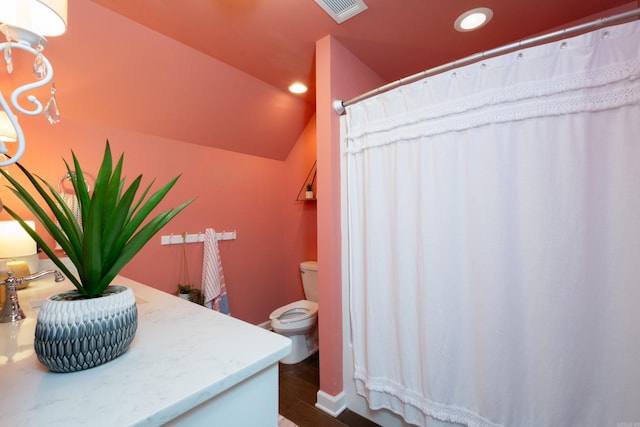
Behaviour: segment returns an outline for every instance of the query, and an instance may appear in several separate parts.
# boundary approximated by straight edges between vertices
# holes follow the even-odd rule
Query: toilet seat
[[[312,301],[306,300],[301,300],[288,304],[273,311],[270,315],[270,320],[282,325],[303,321],[316,316],[318,311],[318,304]]]
[[[280,360],[282,363],[289,364],[297,363],[318,351],[318,303],[308,300],[299,300],[274,310],[270,315],[270,329],[274,332],[289,338],[291,341],[291,350],[290,354]]]

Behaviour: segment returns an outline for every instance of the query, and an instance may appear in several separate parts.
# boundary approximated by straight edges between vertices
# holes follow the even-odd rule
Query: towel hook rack
[[[172,245],[177,244],[196,243],[200,243],[204,242],[205,238],[205,233],[203,232],[194,233],[192,234],[185,232],[179,235],[175,235],[172,233],[168,235],[161,236],[161,245]],[[236,230],[232,231],[225,231],[216,233],[216,238],[218,241],[223,240],[234,240],[237,238],[237,234]]]

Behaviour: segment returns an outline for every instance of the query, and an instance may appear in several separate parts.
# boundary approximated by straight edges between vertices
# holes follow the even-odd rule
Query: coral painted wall
[[[237,240],[219,242],[232,315],[252,323],[267,321],[270,311],[303,296],[297,265],[303,259],[315,257],[315,209],[310,205],[292,201],[306,174],[303,170],[312,163],[315,146],[315,123],[311,122],[287,161],[277,161],[109,128],[66,120],[52,127],[41,117],[22,120],[28,138],[27,151],[21,162],[25,166],[56,186],[66,171],[62,158],[71,160],[70,150],[74,150],[89,177],[95,176],[107,137],[115,155],[125,154],[125,174],[129,182],[139,174],[143,174],[145,184],[156,178],[156,188],[178,174],[183,175],[159,209],[175,206],[191,197],[197,199],[161,231],[161,235],[201,232],[210,227],[218,231],[237,230]],[[124,268],[123,275],[170,293],[188,276],[193,284],[200,285],[203,247],[199,244],[161,246],[159,234]],[[0,198],[9,206],[21,206],[5,187],[1,187]],[[14,177],[22,176],[15,165],[7,168]],[[8,214],[2,212],[0,220],[10,220]],[[24,209],[19,208],[23,215],[32,218]],[[185,259],[189,270],[184,269]]]
[[[66,35],[51,40],[45,53],[54,65],[58,101],[64,119],[53,127],[42,117],[18,117],[28,143],[22,164],[56,186],[66,171],[62,158],[71,160],[71,149],[77,154],[88,177],[95,176],[108,138],[115,155],[125,154],[125,172],[129,181],[143,173],[143,185],[156,178],[157,188],[178,174],[183,175],[158,209],[175,206],[190,198],[197,199],[171,222],[126,267],[121,274],[172,294],[178,283],[189,279],[195,286],[201,283],[203,244],[161,246],[160,235],[202,232],[209,227],[219,231],[237,231],[237,240],[219,242],[232,316],[257,324],[267,321],[271,310],[303,297],[298,263],[316,256],[316,210],[314,204],[293,201],[315,158],[315,118],[311,118],[302,133],[285,128],[306,114],[309,106],[289,95],[215,60],[90,2],[77,2],[70,6],[70,26]],[[30,70],[33,59],[16,55],[16,72],[11,76],[3,74],[0,85],[4,93],[21,78],[20,70]],[[10,207],[21,205],[0,182],[0,198]],[[240,104],[244,98],[273,100],[268,109],[259,102]],[[35,94],[45,103],[48,97],[48,87]],[[8,171],[17,178],[21,175],[14,165]],[[6,212],[1,212],[0,220],[11,219]],[[22,209],[18,209],[28,219],[33,218]],[[9,153],[16,149],[9,144]]]
[[[316,63],[318,140],[318,150],[319,184],[329,195],[318,200],[318,231],[320,238],[318,243],[319,287],[319,307],[320,346],[323,350],[320,355],[320,389],[332,397],[338,396],[343,389],[342,367],[343,361],[343,351],[350,351],[343,347],[342,326],[342,311],[343,293],[342,272],[341,173],[341,158],[339,117],[332,108],[332,102],[336,99],[347,100],[383,84],[382,78],[376,74],[331,36],[327,36],[316,42],[317,58]]]
[[[286,233],[285,240],[285,262],[284,271],[285,277],[284,300],[289,302],[305,298],[299,268],[300,262],[317,259],[317,201],[300,201],[296,199],[316,158],[316,121],[314,116],[311,120],[286,159],[286,181],[287,185],[284,206],[284,216]],[[316,177],[315,191],[318,181]],[[304,198],[304,194],[300,194],[300,198]]]

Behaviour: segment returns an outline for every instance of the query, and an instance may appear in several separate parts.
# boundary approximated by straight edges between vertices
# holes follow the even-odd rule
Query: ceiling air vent
[[[363,0],[315,0],[315,2],[331,16],[337,23],[341,23],[366,10],[367,7]]]

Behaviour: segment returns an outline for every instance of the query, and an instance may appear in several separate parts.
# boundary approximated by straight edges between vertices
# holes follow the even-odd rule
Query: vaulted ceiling
[[[64,64],[56,71],[67,86],[59,88],[59,100],[63,107],[67,97],[92,94],[97,101],[94,106],[68,101],[67,117],[86,119],[93,107],[93,118],[100,116],[110,125],[200,144],[277,159],[285,157],[315,110],[315,42],[327,35],[331,35],[384,79],[390,82],[471,54],[484,51],[573,23],[637,7],[639,1],[619,0],[547,0],[525,1],[503,0],[448,0],[364,0],[369,9],[338,25],[314,0],[92,0],[92,2],[70,2],[68,34],[50,41],[54,68],[58,59]],[[223,63],[223,74],[215,77],[219,85],[212,93],[201,83],[202,91],[188,86],[191,74],[180,75],[202,65],[174,52],[166,53],[147,41],[147,33],[173,40],[192,58],[194,54]],[[493,20],[475,32],[456,32],[453,26],[455,19],[466,10],[480,6],[493,9]],[[146,89],[143,96],[137,96],[136,88],[144,88],[146,76],[150,79],[159,74],[174,87],[183,78],[184,94],[166,83],[154,90]],[[119,95],[113,84],[99,88],[109,74],[119,76],[127,96]],[[306,83],[310,89],[306,95],[291,95],[286,89],[294,80]],[[235,124],[233,132],[228,129],[232,114],[243,116],[246,126]],[[157,118],[137,116],[139,110],[157,109]],[[210,111],[188,110],[190,105],[205,104]],[[54,46],[74,46],[73,56]],[[238,88],[231,96],[220,83]],[[133,72],[141,74],[134,83],[129,81]],[[181,63],[177,71],[171,68],[172,62]]]
[[[464,1],[410,0],[364,0],[369,9],[338,25],[314,0],[140,0],[132,1],[110,0],[93,0],[98,3],[137,22],[247,73],[283,91],[294,81],[302,81],[314,87],[314,43],[329,33],[386,80],[392,81],[471,54],[496,47],[629,3],[629,0],[591,0],[569,1],[547,0],[525,1],[502,0]],[[454,30],[453,23],[457,17],[468,9],[483,6],[494,10],[492,22],[476,32],[463,33]],[[315,102],[312,90],[306,98],[309,103]]]

